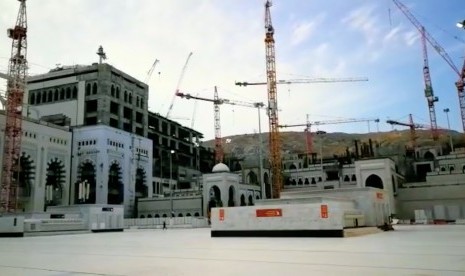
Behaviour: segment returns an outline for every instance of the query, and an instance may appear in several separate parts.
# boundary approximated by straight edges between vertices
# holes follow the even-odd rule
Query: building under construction
[[[202,134],[156,113],[149,112],[147,107],[149,86],[108,64],[103,63],[86,66],[70,66],[58,67],[45,74],[35,76],[28,78],[28,90],[25,95],[27,105],[22,114],[39,125],[32,124],[23,129],[23,133],[34,133],[36,137],[31,146],[22,145],[23,156],[27,156],[28,168],[19,168],[19,179],[29,183],[24,186],[32,187],[34,196],[43,195],[33,204],[25,204],[23,209],[27,212],[40,211],[51,205],[85,203],[125,204],[127,217],[136,212],[136,199],[166,193],[173,189],[190,189],[202,171],[209,171],[213,164],[213,152],[201,146]],[[45,150],[41,143],[42,137],[37,131],[42,128],[41,124],[56,125],[64,134],[47,139],[56,142],[64,149]],[[59,178],[51,192],[45,191],[46,183],[58,174]],[[55,159],[62,166],[51,165]],[[48,170],[50,166],[58,167],[55,171]],[[170,178],[174,185],[169,187]]]

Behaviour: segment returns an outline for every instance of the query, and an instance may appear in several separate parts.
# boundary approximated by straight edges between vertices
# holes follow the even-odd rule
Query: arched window
[[[372,174],[366,179],[365,183],[366,188],[367,187],[371,187],[381,189],[385,188],[382,180],[379,176],[375,174]]]
[[[454,169],[455,171],[455,166],[450,166],[449,168],[449,172],[452,173],[453,173]]]
[[[52,102],[53,100],[53,94],[52,90],[49,90],[48,92],[48,96],[47,99],[48,97],[47,101],[49,102]]]
[[[118,98],[119,100],[120,96],[120,91],[119,87],[116,87],[116,98]]]
[[[303,183],[302,179],[300,177],[298,180],[298,185],[302,185]]]
[[[72,93],[72,97],[73,99],[77,99],[77,87],[75,86],[74,85]]]
[[[165,218],[167,217],[167,214],[163,214],[162,217]]]
[[[114,97],[115,95],[115,88],[113,84],[111,87],[111,96]]]
[[[155,216],[155,218],[159,218],[159,214],[155,214],[154,218]]]
[[[65,98],[65,92],[64,88],[61,88],[60,91],[60,100],[64,100]]]
[[[92,84],[88,83],[86,85],[85,95],[88,96],[91,94],[91,85]]]
[[[347,175],[345,175],[344,178],[344,182],[349,182],[350,180],[349,176]]]
[[[195,217],[199,217],[200,216],[198,212],[197,211],[194,215]]]
[[[129,96],[128,100],[131,105],[132,103],[132,95],[133,94],[129,93]]]
[[[305,178],[304,184],[307,185],[311,184],[309,183],[309,179],[307,178]]]
[[[127,102],[128,95],[126,90],[125,92],[124,90],[124,99],[123,97],[124,102]]]
[[[43,91],[41,92],[42,96],[42,102],[45,103],[47,102],[47,96],[46,91]]]
[[[137,96],[136,99],[136,106],[139,107],[139,103],[140,99],[139,101],[139,96]]]
[[[35,94],[33,93],[32,92],[29,96],[29,104],[34,105],[35,103]]]
[[[191,215],[192,214],[188,213],[187,212],[186,217],[191,217]]]
[[[351,181],[356,182],[356,177],[354,173],[351,178]]]
[[[142,96],[140,99],[140,107],[143,108],[144,108],[144,99]]]
[[[66,90],[66,99],[70,99],[71,97],[71,91],[70,87],[67,87]]]
[[[312,177],[311,182],[311,184],[314,184],[312,185],[316,184],[315,178],[313,177]]]
[[[93,95],[97,94],[98,90],[97,87],[97,83],[93,83],[92,88],[92,93]]]
[[[144,215],[140,215],[140,218],[145,218],[145,216]]]
[[[41,103],[41,96],[40,92],[37,92],[36,95],[36,103],[39,104]]]
[[[296,179],[293,179],[292,181],[292,185],[297,185],[297,183]]]
[[[147,218],[152,218],[152,215],[150,214],[148,214]]]
[[[55,89],[54,92],[54,101],[58,101],[59,99],[59,94],[58,89]]]

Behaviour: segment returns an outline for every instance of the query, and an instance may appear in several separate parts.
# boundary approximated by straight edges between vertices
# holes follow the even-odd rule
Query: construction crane
[[[418,30],[435,50],[446,62],[458,76],[459,78],[455,84],[457,89],[460,107],[461,115],[462,127],[465,132],[465,95],[464,90],[465,84],[465,63],[461,71],[459,70],[450,57],[441,45],[425,30],[423,26],[414,16],[406,6],[397,0],[392,0],[394,3],[402,12],[408,19]]]
[[[309,116],[307,113],[307,120],[305,124],[280,125],[279,128],[300,127],[305,126],[306,140],[306,145],[307,155],[309,155],[313,153],[313,135],[311,130],[311,126],[314,125],[323,125],[340,124],[347,123],[364,122],[368,122],[368,123],[372,121],[378,123],[380,119],[376,118],[363,118],[355,119],[357,118],[343,119],[334,120],[318,121],[311,121],[309,120]]]
[[[220,113],[220,105],[224,104],[240,106],[248,107],[259,108],[259,109],[264,107],[264,103],[251,103],[226,99],[219,98],[217,88],[215,85],[214,92],[214,99],[195,96],[190,95],[192,94],[186,94],[179,92],[176,93],[176,96],[187,99],[191,99],[212,102],[214,106],[214,117],[215,139],[215,163],[223,162],[224,152],[222,142],[221,130]]]
[[[16,211],[18,207],[18,178],[14,179],[14,172],[19,172],[22,129],[22,111],[23,99],[26,86],[27,66],[27,27],[26,0],[19,0],[20,5],[15,27],[7,30],[7,34],[12,40],[11,54],[8,68],[7,91],[6,120],[4,135],[5,135],[4,141],[3,160],[2,177],[0,197],[0,213],[12,213]]]
[[[417,124],[413,122],[413,118],[412,114],[409,114],[409,121],[408,123],[396,121],[394,120],[387,120],[386,123],[393,125],[397,125],[406,126],[410,128],[410,147],[413,151],[415,149],[416,145],[416,140],[417,138],[416,133],[416,129],[423,128],[427,128],[426,126],[421,124]]]
[[[343,82],[355,82],[368,81],[368,78],[306,78],[302,79],[296,79],[282,80],[278,80],[276,84],[290,84],[309,83],[322,83]],[[268,83],[266,82],[235,82],[235,85],[241,86],[260,85],[265,85]]]
[[[430,74],[428,57],[425,30],[425,29],[422,25],[421,30],[421,38],[423,54],[423,58],[424,64],[423,69],[423,73],[425,85],[425,96],[427,100],[429,112],[430,120],[431,127],[432,137],[434,141],[438,140],[438,133],[437,128],[436,115],[434,103],[438,101],[438,97],[434,96],[431,78]]]
[[[181,74],[178,80],[176,88],[175,93],[173,96],[172,100],[167,112],[166,117],[168,120],[172,110],[176,96],[176,94],[177,92],[178,94],[180,85],[184,77],[187,67],[189,61],[193,53],[191,52],[190,52],[182,69]]]
[[[279,131],[277,94],[276,76],[275,49],[274,30],[272,23],[270,8],[272,4],[270,0],[265,1],[265,33],[266,65],[267,84],[268,106],[269,128],[269,147],[272,183],[272,198],[279,198],[283,186],[282,175],[282,169],[281,148]]]
[[[150,79],[151,76],[156,66],[159,62],[158,58],[157,60],[156,58],[155,60],[151,67],[147,73],[147,75],[144,81],[144,83],[146,83],[147,84]]]

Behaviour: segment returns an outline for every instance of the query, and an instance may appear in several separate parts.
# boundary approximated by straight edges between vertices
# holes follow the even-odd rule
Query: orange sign
[[[320,208],[321,214],[321,218],[328,218],[328,206],[326,205],[321,205]]]
[[[379,193],[379,191],[376,195],[377,199],[383,199],[383,193]]]
[[[282,217],[282,209],[257,209],[256,212],[256,217]]]
[[[225,214],[224,209],[219,209],[219,219],[220,221],[224,221],[224,216]]]

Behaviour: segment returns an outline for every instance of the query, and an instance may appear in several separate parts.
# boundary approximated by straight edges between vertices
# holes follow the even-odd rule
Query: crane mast
[[[272,23],[270,9],[272,5],[271,1],[267,0],[265,4],[265,28],[266,32],[265,36],[266,56],[266,68],[267,82],[268,104],[269,128],[269,145],[271,169],[272,181],[272,198],[279,198],[282,187],[282,178],[281,171],[282,167],[280,139],[278,124],[277,88],[276,81],[275,45],[274,36],[274,30]]]
[[[221,132],[220,111],[219,102],[220,104],[217,88],[215,85],[214,92],[214,116],[215,138],[215,163],[218,163],[223,162],[223,158],[224,152],[222,144]]]
[[[18,184],[19,178],[14,178],[14,173],[19,172],[22,129],[22,109],[24,93],[26,87],[27,65],[27,27],[26,0],[19,0],[20,6],[15,27],[7,30],[8,35],[12,40],[11,54],[8,69],[7,91],[6,120],[4,135],[3,163],[0,202],[0,213],[11,213],[16,211],[18,207]]]
[[[423,71],[425,86],[425,96],[427,100],[429,112],[431,127],[432,137],[434,141],[438,141],[438,134],[436,116],[434,103],[438,101],[438,97],[435,97],[433,90],[429,67],[428,57],[426,39],[425,33],[425,29],[422,25],[421,30],[421,36],[423,55],[424,64]]]
[[[462,127],[465,132],[465,101],[464,84],[465,74],[464,70],[460,71],[454,63],[451,58],[440,44],[426,31],[422,25],[414,16],[404,4],[397,0],[392,0],[394,3],[417,29],[421,34],[423,29],[424,36],[425,38],[435,50],[437,52],[459,77],[459,80],[455,84],[457,89],[458,95],[461,114]]]

